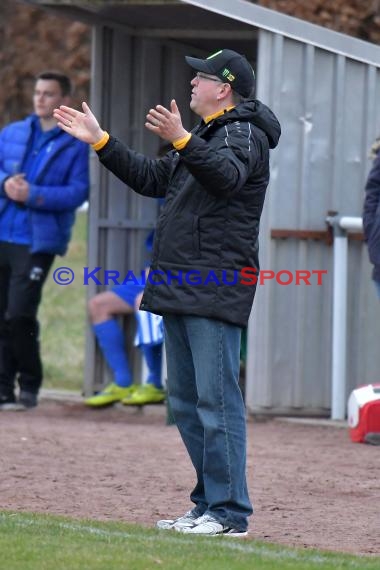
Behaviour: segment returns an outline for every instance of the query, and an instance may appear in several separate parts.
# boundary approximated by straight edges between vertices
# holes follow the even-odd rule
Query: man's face
[[[225,84],[215,76],[199,72],[198,72],[192,80],[191,83],[192,88],[190,107],[195,113],[203,118],[216,112],[219,100],[218,97]]]
[[[55,80],[38,79],[35,86],[33,98],[34,111],[40,119],[50,119],[53,115],[53,110],[63,104],[67,104],[69,98],[62,95],[60,84]]]

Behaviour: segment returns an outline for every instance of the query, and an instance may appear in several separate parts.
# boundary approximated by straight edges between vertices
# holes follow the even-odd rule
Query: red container
[[[350,437],[353,442],[365,442],[367,434],[377,434],[380,442],[380,383],[360,387],[352,391],[348,401],[348,421]]]

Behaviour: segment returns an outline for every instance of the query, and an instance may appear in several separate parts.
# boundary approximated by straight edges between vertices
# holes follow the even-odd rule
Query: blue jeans
[[[239,373],[241,328],[216,320],[193,316],[164,314],[164,323],[168,376],[167,385],[170,404],[173,415],[196,472],[198,482],[191,494],[197,514],[209,513],[222,523],[239,530],[246,530],[248,525],[247,517],[252,514],[252,506],[249,499],[246,480],[246,428],[245,407],[238,383]]]

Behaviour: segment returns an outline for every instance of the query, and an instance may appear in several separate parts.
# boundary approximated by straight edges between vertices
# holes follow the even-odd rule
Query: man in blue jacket
[[[365,186],[366,195],[364,205],[363,220],[364,232],[368,247],[369,258],[374,267],[372,276],[375,284],[379,299],[380,299],[380,140],[377,140],[372,148],[374,161]]]
[[[71,84],[69,78],[57,72],[43,72],[37,77],[33,97],[34,113],[22,121],[11,123],[0,132],[0,410],[15,409],[26,409],[37,405],[37,398],[43,376],[39,345],[39,328],[37,317],[43,286],[56,254],[62,255],[66,252],[75,216],[75,210],[88,198],[88,146],[59,129],[52,113],[56,106],[70,101]],[[20,389],[18,402],[15,396],[15,383],[17,379]]]

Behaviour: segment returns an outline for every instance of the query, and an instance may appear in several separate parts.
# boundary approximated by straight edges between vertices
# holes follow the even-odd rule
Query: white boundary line
[[[284,560],[305,561],[318,564],[332,563],[332,559],[324,555],[317,554],[307,555],[308,551],[306,550],[299,552],[292,550],[290,546],[283,550],[273,550],[265,546],[252,544],[252,542],[231,537],[212,537],[218,540],[218,548],[235,551],[248,554],[256,554],[267,559],[278,560]],[[59,528],[78,533],[100,536],[107,538],[117,538],[138,540],[148,542],[164,542],[172,544],[184,544],[189,538],[171,531],[158,531],[159,534],[150,536],[146,535],[138,535],[120,531],[111,531],[90,526],[73,523],[55,521]],[[11,521],[16,527],[45,527],[50,526],[49,520],[37,520],[33,518],[28,520],[27,515],[19,513],[0,513],[0,525],[6,521]],[[344,561],[344,567],[361,570],[362,566],[359,561]],[[334,555],[350,556],[350,553],[330,552]],[[281,548],[281,545],[272,543],[275,548]],[[191,540],[199,540],[199,537],[191,537]],[[363,555],[357,555],[351,554],[360,558]],[[47,515],[36,514],[36,516],[45,516]],[[23,517],[19,520],[17,517]],[[116,523],[119,521],[112,521]]]

